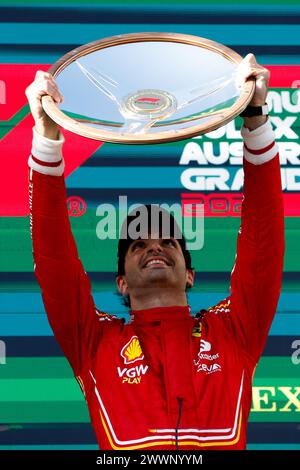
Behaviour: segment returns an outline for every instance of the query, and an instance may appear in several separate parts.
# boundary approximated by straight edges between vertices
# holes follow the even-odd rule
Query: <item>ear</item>
[[[192,288],[194,284],[195,272],[193,269],[187,269],[186,274],[186,287],[191,288]]]
[[[117,287],[119,291],[123,296],[127,294],[128,292],[128,286],[124,275],[118,275],[116,279]]]

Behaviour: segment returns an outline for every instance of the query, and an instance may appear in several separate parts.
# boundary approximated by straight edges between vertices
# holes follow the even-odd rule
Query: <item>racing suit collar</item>
[[[130,322],[139,323],[148,323],[167,320],[180,320],[187,319],[191,317],[190,306],[169,306],[167,307],[158,307],[146,309],[136,310],[131,310],[130,315]]]

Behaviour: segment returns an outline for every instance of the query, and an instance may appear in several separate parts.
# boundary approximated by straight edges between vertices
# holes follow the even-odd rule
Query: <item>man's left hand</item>
[[[251,53],[245,57],[239,65],[236,83],[238,87],[242,87],[249,78],[251,77],[255,78],[255,90],[252,98],[248,106],[263,106],[266,102],[268,91],[268,86],[269,82],[270,74],[269,70],[265,68],[258,64],[254,55]],[[255,116],[253,117],[248,117],[244,118],[244,126],[250,130],[254,130],[264,124],[267,120],[267,116]]]
[[[238,68],[237,83],[238,86],[242,86],[246,82],[249,77],[254,77],[256,81],[255,91],[251,101],[249,104],[251,106],[260,106],[265,105],[268,91],[268,86],[270,75],[269,70],[258,64],[254,55],[250,53],[243,59]]]

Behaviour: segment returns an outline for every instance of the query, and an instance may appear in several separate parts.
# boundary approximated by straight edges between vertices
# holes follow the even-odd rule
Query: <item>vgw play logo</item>
[[[133,363],[139,362],[144,360],[144,356],[139,340],[137,336],[132,336],[122,349],[120,354],[124,361],[124,365],[129,365],[129,367],[117,367],[118,376],[122,379],[122,383],[135,384],[141,383],[142,378],[146,373],[148,369],[148,365],[140,364],[132,366]]]

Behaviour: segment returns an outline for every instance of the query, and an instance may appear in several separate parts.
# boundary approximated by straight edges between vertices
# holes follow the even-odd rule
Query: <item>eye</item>
[[[145,242],[140,240],[139,240],[135,242],[131,245],[131,251],[135,251],[137,249],[143,249],[145,246]]]
[[[176,242],[172,239],[164,239],[163,242],[164,246],[171,246],[176,247]]]

